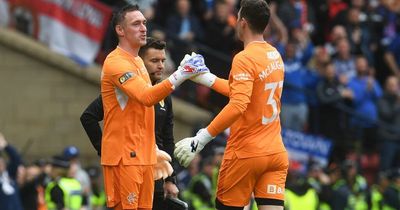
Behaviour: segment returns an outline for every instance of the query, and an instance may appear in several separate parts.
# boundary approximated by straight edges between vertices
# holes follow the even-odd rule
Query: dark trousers
[[[156,192],[155,190],[154,194],[153,203],[153,210],[165,210],[164,193],[165,192]]]

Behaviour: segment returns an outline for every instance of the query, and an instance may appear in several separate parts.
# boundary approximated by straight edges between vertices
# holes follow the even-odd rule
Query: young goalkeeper
[[[259,209],[264,210],[270,209],[283,210],[284,198],[284,190],[288,167],[288,156],[282,141],[279,116],[280,110],[280,101],[284,77],[284,65],[280,54],[274,47],[264,41],[263,34],[270,17],[269,7],[265,0],[241,0],[236,29],[238,37],[244,44],[244,49],[234,57],[229,77],[229,81],[218,78],[210,73],[197,76],[192,80],[212,88],[222,94],[229,97],[229,102],[206,128],[199,130],[196,136],[183,139],[176,144],[174,154],[182,166],[188,166],[196,154],[200,152],[208,142],[221,132],[230,126],[230,134],[221,167],[219,173],[216,197],[216,206],[218,210],[233,209],[241,209],[248,204],[253,193]]]

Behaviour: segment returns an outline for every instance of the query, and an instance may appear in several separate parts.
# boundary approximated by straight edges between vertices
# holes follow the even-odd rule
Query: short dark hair
[[[242,0],[240,4],[240,17],[246,19],[246,20],[249,24],[249,28],[255,33],[263,33],[265,29],[268,24],[270,17],[270,11],[268,3],[264,0]]]
[[[139,56],[143,58],[143,57],[147,51],[147,50],[151,48],[155,49],[162,50],[166,48],[166,42],[163,41],[152,37],[147,37],[146,44],[147,45],[142,46],[139,51]]]
[[[114,32],[115,32],[115,28],[118,24],[119,25],[124,21],[126,13],[133,11],[139,11],[139,6],[135,4],[136,5],[131,5],[129,4],[125,6],[118,10],[113,13],[112,22],[112,24]]]

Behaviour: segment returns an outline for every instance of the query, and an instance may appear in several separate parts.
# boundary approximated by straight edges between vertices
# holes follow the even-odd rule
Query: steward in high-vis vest
[[[103,180],[102,180],[100,175],[101,173],[100,168],[95,166],[93,166],[86,169],[90,178],[92,191],[93,192],[90,197],[90,202],[92,209],[93,210],[101,210],[105,208],[106,204],[106,196],[103,188],[101,184]]]
[[[211,210],[215,209],[212,199],[213,197],[213,191],[212,193],[213,185],[212,187],[213,163],[212,158],[207,158],[203,160],[202,171],[198,174],[193,177],[192,178],[187,189],[183,191],[183,199],[188,202],[191,209],[200,210]]]
[[[390,181],[389,185],[385,190],[383,194],[383,210],[396,210],[400,209],[400,168],[398,168],[390,171],[389,176],[390,177],[388,177]]]
[[[68,160],[60,156],[54,156],[52,160],[52,168],[51,175],[52,181],[46,186],[45,193],[45,197],[47,208],[49,210],[59,210],[63,209],[74,210],[79,210],[82,205],[82,188],[80,183],[75,179],[67,176],[68,170],[70,165]]]
[[[311,186],[304,177],[298,177],[296,181],[294,181],[288,182],[288,185],[285,191],[285,209],[292,210],[301,210],[305,209],[310,210],[316,210],[318,209],[319,201],[318,195],[316,190],[313,188]]]

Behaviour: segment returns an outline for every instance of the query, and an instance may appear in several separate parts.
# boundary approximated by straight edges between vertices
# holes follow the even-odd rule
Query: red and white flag
[[[92,64],[99,50],[111,17],[112,12],[111,8],[95,0],[9,0],[10,4],[11,14],[13,17],[22,11],[29,14],[25,17],[30,17],[32,25],[30,31],[38,40],[48,45],[50,49],[69,57],[84,65]]]

